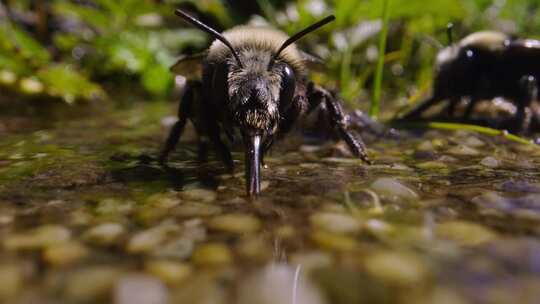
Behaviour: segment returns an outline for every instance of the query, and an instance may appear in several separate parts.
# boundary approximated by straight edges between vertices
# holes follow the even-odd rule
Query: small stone
[[[319,231],[320,232],[315,232],[311,235],[311,239],[320,247],[326,249],[338,251],[350,251],[354,250],[358,247],[358,243],[352,238],[348,236],[344,235],[327,232]]]
[[[264,191],[268,189],[270,185],[270,182],[268,181],[262,181],[260,187],[261,191]]]
[[[130,253],[143,253],[148,252],[152,250],[162,244],[170,234],[175,233],[179,231],[179,227],[177,225],[168,223],[146,230],[142,231],[134,235],[129,241],[127,245],[127,251]]]
[[[43,259],[48,263],[53,266],[63,266],[76,263],[88,255],[88,251],[82,244],[74,242],[52,246],[47,248],[43,252]]]
[[[382,252],[369,256],[364,260],[364,264],[367,270],[371,275],[384,281],[401,285],[414,286],[425,278],[427,274],[427,269],[420,259],[411,254],[394,252]]]
[[[191,189],[180,192],[180,196],[184,199],[188,201],[197,201],[201,202],[208,203],[214,202],[217,198],[217,194],[215,191],[204,189],[198,188],[194,188],[196,189]]]
[[[269,260],[272,256],[272,248],[268,246],[268,244],[265,239],[258,236],[253,237],[245,238],[239,243],[237,247],[237,251],[239,255],[245,258],[262,262]]]
[[[64,227],[53,225],[46,225],[27,232],[10,235],[5,238],[3,243],[5,248],[9,250],[26,250],[37,249],[60,244],[67,242],[71,237],[71,231]]]
[[[326,252],[320,251],[312,251],[308,252],[304,252],[296,253],[291,255],[289,260],[292,265],[300,265],[306,273],[311,273],[312,270],[325,268],[326,267],[331,267],[334,261],[334,260],[331,254]]]
[[[431,141],[427,140],[428,141],[423,141],[422,143],[417,146],[417,150],[422,151],[434,151],[434,147]]]
[[[453,222],[448,222],[437,225],[435,231],[437,237],[454,241],[462,245],[469,246],[474,246],[490,242],[496,238],[496,233],[483,226],[473,223],[462,221],[451,221]]]
[[[286,239],[291,238],[295,236],[295,228],[292,226],[288,225],[284,225],[284,226],[277,227],[274,232],[276,236],[282,239]]]
[[[418,199],[418,194],[410,188],[404,185],[395,179],[391,178],[380,178],[373,182],[370,187],[376,192],[394,197],[406,199],[411,200]]]
[[[352,233],[357,232],[361,229],[361,225],[360,221],[353,217],[345,214],[320,212],[315,214],[311,215],[310,220],[311,225],[315,228],[319,228],[326,231],[334,233]]]
[[[158,260],[156,261],[150,261],[145,264],[145,270],[149,273],[159,278],[169,285],[175,285],[184,281],[192,275],[193,271],[192,267],[189,264],[171,261],[165,260]]]
[[[449,167],[445,163],[437,161],[428,161],[416,165],[416,167],[421,168],[419,169],[436,170],[446,169]]]
[[[181,238],[169,242],[163,245],[158,246],[152,251],[152,255],[163,258],[178,259],[182,260],[190,257],[193,251],[194,247],[194,241],[190,239],[185,238]]]
[[[135,204],[135,202],[128,200],[121,200],[115,199],[109,198],[111,199],[105,199],[100,201],[96,209],[96,213],[102,215],[118,215],[127,214],[132,211]]]
[[[134,274],[121,278],[116,284],[114,292],[114,304],[164,304],[168,303],[168,292],[166,287],[162,282],[155,278],[150,276],[138,274]]]
[[[476,156],[480,154],[480,152],[474,148],[463,145],[459,145],[448,150],[448,153],[455,155],[462,156]]]
[[[151,207],[162,209],[169,209],[178,206],[182,201],[177,197],[177,193],[173,192],[170,192],[166,193],[161,193],[155,194],[146,199],[146,205],[153,206]]]
[[[485,143],[481,140],[476,137],[472,136],[470,136],[465,140],[464,144],[469,147],[475,148],[479,148],[485,146]]]
[[[240,283],[238,291],[238,304],[267,304],[284,303],[307,304],[321,304],[326,303],[317,289],[306,276],[299,272],[299,268],[291,267],[287,265],[272,264],[246,278]]]
[[[174,209],[174,214],[181,217],[206,217],[221,214],[223,211],[221,207],[213,205],[200,203],[184,203]]]
[[[103,223],[89,229],[83,234],[83,239],[84,239],[91,243],[104,246],[112,245],[116,243],[125,233],[125,228],[121,224],[115,223]]]
[[[23,274],[22,270],[19,266],[15,265],[10,265],[5,264],[0,266],[0,302],[5,303],[9,303],[7,300],[17,295],[21,290],[23,286]],[[2,302],[5,300],[7,302]]]
[[[68,277],[65,289],[65,294],[68,299],[72,301],[87,301],[91,299],[95,302],[102,300],[111,294],[115,281],[120,277],[120,272],[112,267],[100,266],[76,271]]]
[[[233,259],[232,254],[228,248],[228,247],[223,244],[219,243],[208,243],[200,246],[196,249],[193,255],[192,259],[195,264],[203,266],[217,266],[229,264],[231,263]]]
[[[208,227],[211,229],[225,232],[241,234],[246,233],[253,233],[258,231],[261,227],[261,223],[259,219],[253,216],[246,214],[226,214],[213,217],[208,222]]]
[[[500,164],[498,160],[496,158],[492,157],[485,157],[485,158],[481,160],[480,164],[485,167],[492,168],[496,168],[500,166]]]

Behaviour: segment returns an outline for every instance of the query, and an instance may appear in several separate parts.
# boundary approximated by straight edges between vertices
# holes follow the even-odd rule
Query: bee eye
[[[294,72],[290,66],[285,65],[282,72],[282,76],[280,96],[280,108],[282,111],[287,110],[291,103],[294,96],[296,85],[296,80]]]

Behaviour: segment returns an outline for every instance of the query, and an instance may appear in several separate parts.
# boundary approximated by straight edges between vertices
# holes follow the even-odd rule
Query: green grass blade
[[[436,122],[413,122],[409,123],[399,123],[394,126],[402,128],[423,129],[435,129],[455,131],[467,131],[474,132],[491,136],[499,136],[511,141],[522,144],[529,145],[535,145],[533,141],[516,135],[511,134],[505,130],[500,130],[482,126],[467,124],[458,123]]]
[[[376,70],[373,96],[369,111],[370,117],[377,119],[380,111],[380,107],[382,92],[383,71],[385,55],[387,34],[388,33],[389,13],[390,0],[383,0],[383,11],[382,20],[383,24],[381,33],[379,39],[379,51]]]

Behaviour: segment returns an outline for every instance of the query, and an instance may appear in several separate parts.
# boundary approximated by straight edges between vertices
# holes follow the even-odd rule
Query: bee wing
[[[201,53],[199,54],[184,56],[180,57],[174,65],[170,69],[170,71],[177,75],[181,75],[190,78],[194,75],[201,75],[202,71],[202,62],[206,55],[206,53]]]
[[[303,51],[299,51],[302,58],[302,60],[305,66],[310,70],[315,71],[322,72],[326,71],[327,68],[325,63],[324,60],[317,56],[307,53]]]

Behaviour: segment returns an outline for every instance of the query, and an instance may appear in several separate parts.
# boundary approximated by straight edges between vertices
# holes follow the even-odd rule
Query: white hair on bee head
[[[270,54],[276,53],[282,45],[289,37],[286,33],[268,27],[248,26],[243,25],[234,27],[222,33],[223,35],[233,46],[240,54],[244,51],[265,51]],[[282,51],[278,58],[291,66],[296,73],[300,74],[305,72],[303,61],[301,54],[294,43]],[[210,47],[207,60],[210,62],[221,62],[229,56],[231,52],[224,44],[219,41],[215,40]]]
[[[476,32],[467,36],[459,42],[459,47],[474,47],[488,50],[493,51],[500,50],[504,48],[506,43],[510,38],[509,36],[503,33],[492,31],[479,31],[481,32]]]
[[[437,55],[436,60],[436,66],[437,68],[456,59],[459,53],[459,47],[455,45],[453,45],[442,49]]]

